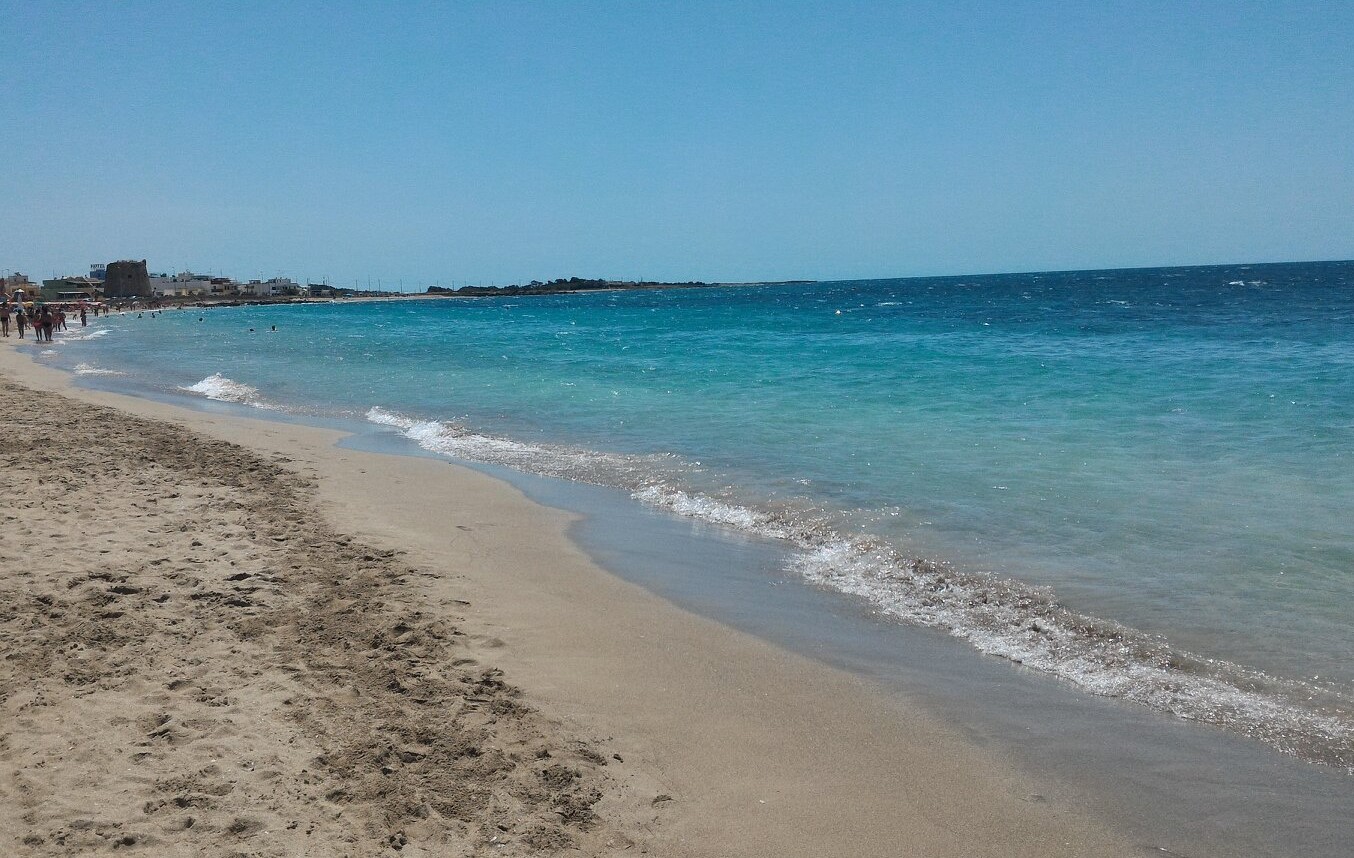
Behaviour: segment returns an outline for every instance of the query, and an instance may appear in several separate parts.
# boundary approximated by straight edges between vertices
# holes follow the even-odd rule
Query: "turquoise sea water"
[[[794,573],[869,601],[884,620],[940,626],[985,652],[1052,673],[1085,690],[1235,729],[1309,758],[1354,767],[1354,333],[1354,263],[1312,263],[916,279],[508,298],[344,303],[118,314],[59,340],[43,357],[83,374],[119,373],[124,384],[316,415],[352,417],[386,425],[435,452],[628,489],[639,502],[794,543]]]

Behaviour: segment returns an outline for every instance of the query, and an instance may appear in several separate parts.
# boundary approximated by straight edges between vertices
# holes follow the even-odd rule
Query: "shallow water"
[[[1224,725],[1311,758],[1350,766],[1354,739],[1354,534],[1346,521],[1354,496],[1354,263],[1327,263],[882,281],[523,298],[217,309],[99,319],[92,339],[67,338],[48,359],[87,372],[123,372],[127,383],[313,415],[358,416],[393,427],[430,450],[623,489],[654,506],[796,545],[790,571],[820,585],[855,594],[894,618],[947,630],[981,649],[1050,673],[1089,691]]]

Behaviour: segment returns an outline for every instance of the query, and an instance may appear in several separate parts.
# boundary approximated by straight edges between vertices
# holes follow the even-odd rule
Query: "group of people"
[[[24,338],[26,329],[31,327],[38,340],[50,342],[54,330],[67,330],[66,313],[63,307],[46,304],[36,304],[30,311],[23,303],[4,301],[0,303],[0,336],[9,337],[12,323],[17,328],[18,338]],[[78,309],[81,326],[87,325],[87,313],[85,305],[80,305]]]

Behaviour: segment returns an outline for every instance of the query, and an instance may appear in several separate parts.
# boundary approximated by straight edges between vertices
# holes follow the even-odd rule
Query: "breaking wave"
[[[856,533],[844,514],[828,512],[805,502],[749,503],[730,490],[722,497],[690,489],[691,477],[703,471],[699,465],[667,454],[634,455],[606,453],[561,445],[534,444],[483,434],[452,422],[418,420],[375,406],[366,413],[367,421],[394,428],[427,450],[473,461],[502,465],[526,472],[624,489],[645,505],[754,535],[788,541],[797,547],[791,569],[810,583],[863,599],[883,617],[946,631],[983,652],[1057,677],[1089,693],[1120,699],[1189,720],[1216,725],[1250,736],[1286,753],[1354,771],[1354,699],[1330,687],[1275,677],[1243,666],[1178,650],[1164,638],[1074,611],[1059,602],[1050,590],[1015,580],[963,570],[940,561],[906,556],[881,537]]]
[[[72,371],[77,375],[125,376],[127,374],[120,371],[101,368],[87,363],[83,362],[76,365]]]
[[[1189,720],[1225,727],[1258,739],[1288,754],[1354,771],[1354,700],[1330,688],[1279,678],[1222,660],[1201,657],[1172,647],[1164,638],[1074,611],[1059,602],[1050,590],[1017,581],[961,571],[941,562],[905,557],[884,542],[867,537],[831,539],[809,547],[792,561],[798,573],[811,582],[862,598],[887,617],[947,631],[981,651],[1055,676],[1093,694],[1129,701]]]
[[[110,329],[104,328],[76,328],[63,333],[57,342],[73,342],[97,339],[108,335]]]
[[[502,465],[523,471],[581,482],[631,488],[646,480],[657,469],[672,468],[678,464],[677,457],[658,454],[645,456],[606,453],[560,445],[533,444],[482,434],[450,422],[417,420],[374,406],[365,415],[370,422],[395,428],[427,450],[475,461]]]
[[[194,384],[179,389],[199,394],[213,400],[243,404],[254,407],[273,410],[277,408],[264,400],[257,388],[231,379],[216,373]]]

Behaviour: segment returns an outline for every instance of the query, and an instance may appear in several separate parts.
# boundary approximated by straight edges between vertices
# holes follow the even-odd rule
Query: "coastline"
[[[901,846],[926,855],[1132,854],[1140,852],[1064,798],[893,693],[684,611],[600,569],[567,539],[568,515],[536,505],[499,481],[459,466],[335,447],[340,432],[192,411],[160,403],[74,388],[63,373],[36,365],[16,349],[0,350],[0,371],[23,384],[238,444],[264,456],[286,456],[289,469],[314,479],[323,519],[337,531],[382,549],[408,552],[403,561],[434,575],[418,586],[420,605],[453,605],[477,658],[505,671],[507,683],[524,688],[524,702],[543,714],[562,743],[592,740],[623,759],[606,766],[607,786],[596,808],[602,827],[656,855],[893,855]],[[595,848],[625,850],[620,838]]]

